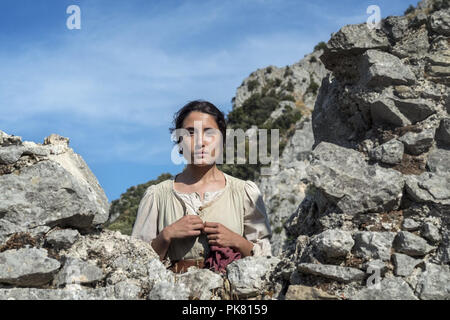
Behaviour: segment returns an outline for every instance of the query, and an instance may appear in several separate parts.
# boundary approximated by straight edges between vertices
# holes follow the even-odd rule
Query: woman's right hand
[[[196,215],[186,215],[180,219],[170,225],[166,227],[167,231],[167,235],[169,239],[176,239],[188,237],[196,236],[200,235],[204,228],[204,224],[202,219]]]

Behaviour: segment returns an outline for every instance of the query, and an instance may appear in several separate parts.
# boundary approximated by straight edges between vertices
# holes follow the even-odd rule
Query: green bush
[[[324,42],[323,41],[319,42],[314,48],[314,51],[323,50],[325,50],[327,48],[327,44]]]
[[[404,15],[407,15],[414,12],[415,11],[415,7],[413,5],[409,5],[409,7],[405,10]]]
[[[119,214],[119,217],[112,223],[104,227],[110,230],[119,231],[123,234],[127,235],[131,235],[132,230],[137,214],[140,202],[145,192],[150,185],[157,184],[173,177],[170,173],[163,173],[155,180],[151,180],[146,183],[128,188],[125,193],[121,194],[120,198],[111,202],[110,211],[110,215]]]
[[[285,71],[283,77],[285,78],[293,75],[294,73],[290,67],[288,66],[286,66]]]
[[[247,87],[248,91],[252,91],[259,85],[259,81],[255,79],[256,80],[249,80],[247,83]]]

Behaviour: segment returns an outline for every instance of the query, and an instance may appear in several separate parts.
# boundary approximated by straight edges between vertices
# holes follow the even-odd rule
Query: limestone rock
[[[28,248],[16,249],[10,250],[0,253],[0,283],[4,283],[19,286],[37,286],[49,283],[60,267],[60,263],[54,259],[48,258],[46,249]]]
[[[392,244],[396,235],[394,232],[381,232],[364,231],[355,233],[355,242],[354,251],[356,256],[363,258],[367,258],[380,259],[384,261],[388,261],[390,260]]]
[[[433,143],[434,132],[430,130],[425,130],[419,133],[408,132],[398,139],[404,144],[406,152],[412,155],[419,155],[429,150]]]
[[[290,285],[286,293],[285,298],[287,300],[336,300],[340,299],[337,296],[331,295],[317,288],[300,285]]]
[[[442,35],[446,36],[450,36],[450,14],[448,9],[446,10],[442,10],[434,12],[431,16],[429,20],[429,24],[431,29],[435,32]]]
[[[104,277],[102,269],[88,262],[78,259],[68,258],[65,263],[63,267],[59,272],[55,278],[55,286],[62,286],[68,284],[89,284],[97,282],[103,279]]]
[[[427,166],[429,170],[429,171],[443,175],[444,175],[449,172],[450,172],[450,161],[447,160],[450,159],[450,150],[442,149],[438,148],[434,148],[429,152],[427,160]]]
[[[69,227],[84,229],[90,228],[96,215],[104,215],[105,207],[99,207],[93,192],[88,186],[78,180],[56,162],[46,160],[39,162],[34,165],[24,168],[19,175],[13,174],[0,175],[0,205],[1,219],[16,225],[19,230],[26,230],[41,225]]]
[[[407,176],[405,180],[405,189],[409,196],[415,201],[420,203],[423,202],[430,202],[447,205],[450,204],[450,175],[442,175],[429,172],[425,172],[418,176]]]
[[[354,245],[354,241],[352,237],[350,232],[339,230],[327,230],[315,236],[311,239],[311,243],[314,248],[319,252],[326,257],[329,258],[345,257],[350,251]]]
[[[400,231],[397,235],[394,241],[394,246],[397,251],[412,256],[423,256],[431,251],[436,248],[431,246],[422,238],[410,232],[406,231]]]
[[[450,270],[448,265],[439,265],[431,263],[425,263],[425,270],[420,276],[416,287],[416,291],[422,300],[450,300]]]
[[[404,147],[403,143],[395,139],[393,139],[373,149],[369,153],[369,155],[372,160],[380,161],[387,164],[399,164],[402,160],[404,151]]]
[[[402,195],[402,191],[404,183],[402,176],[398,171],[382,168],[376,165],[370,166],[366,163],[363,157],[359,152],[324,142],[322,142],[315,148],[313,152],[315,159],[307,169],[308,175],[314,187],[320,192],[327,203],[334,205],[344,213],[353,214],[367,212],[388,211],[393,210],[398,207]]]
[[[394,277],[390,276],[383,279],[379,282],[379,286],[375,285],[365,288],[361,290],[351,297],[352,300],[418,300],[413,291],[405,281],[398,277]]]
[[[202,300],[210,300],[213,296],[213,290],[217,290],[223,286],[223,281],[222,277],[218,274],[209,270],[205,269],[198,269],[194,270],[189,270],[186,272],[177,276],[176,277],[176,283],[180,284],[184,284],[189,290],[189,295],[190,297]]]
[[[62,229],[60,230],[54,230],[49,233],[46,238],[46,242],[52,246],[56,248],[67,248],[69,247],[79,238],[80,234],[77,230],[69,229]]]
[[[388,53],[376,50],[367,50],[362,56],[360,71],[362,80],[365,85],[373,87],[384,87],[392,85],[412,84],[415,80],[415,77],[409,67],[403,64],[399,58]]]
[[[298,271],[302,273],[310,274],[338,281],[339,282],[348,283],[354,281],[362,280],[365,276],[364,272],[356,268],[344,267],[334,265],[330,265],[309,263],[300,263],[298,266]]]
[[[393,262],[395,267],[394,271],[396,276],[402,276],[406,277],[410,275],[413,270],[422,260],[418,259],[415,259],[405,254],[398,253],[394,253],[393,256]]]
[[[263,256],[257,257],[250,256],[234,261],[227,266],[227,277],[235,291],[240,296],[252,296],[262,293],[269,280],[268,277],[275,267],[280,261],[277,257],[267,257]]]
[[[441,120],[439,128],[436,131],[436,139],[441,145],[445,146],[450,147],[450,118],[445,118]]]

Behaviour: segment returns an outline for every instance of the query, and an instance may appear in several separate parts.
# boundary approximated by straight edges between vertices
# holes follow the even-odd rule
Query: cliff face
[[[371,30],[364,24],[346,26],[332,35],[320,60],[332,72],[324,77],[312,115],[312,126],[314,137],[311,160],[301,177],[306,189],[306,196],[284,225],[289,239],[283,243],[285,260],[294,270],[288,282],[288,295],[305,285],[324,289],[330,294],[351,299],[449,299],[450,261],[449,217],[450,211],[450,142],[449,138],[450,12],[447,2],[429,1],[420,3],[417,9],[405,16],[385,18],[380,29]]]

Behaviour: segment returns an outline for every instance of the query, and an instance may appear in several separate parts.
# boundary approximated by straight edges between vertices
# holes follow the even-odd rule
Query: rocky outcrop
[[[314,143],[304,176],[299,177],[305,188],[305,197],[284,224],[287,235],[280,258],[283,263],[296,266],[290,276],[283,284],[288,293],[291,286],[307,286],[346,299],[450,299],[447,276],[450,252],[449,231],[450,225],[449,212],[450,171],[448,165],[447,123],[450,116],[448,109],[448,73],[450,50],[447,35],[449,7],[438,1],[423,1],[413,13],[402,17],[389,17],[382,20],[380,29],[369,29],[365,24],[346,26],[333,34],[320,58],[330,73],[323,80],[312,115]]]
[[[106,222],[108,218],[109,203],[103,190],[83,159],[68,146],[69,140],[57,135],[52,135],[46,138],[43,145],[24,141],[19,137],[0,132],[0,240],[5,241],[8,236],[18,232],[30,232],[34,234],[46,232],[53,227],[69,227],[85,231],[96,227]]]

